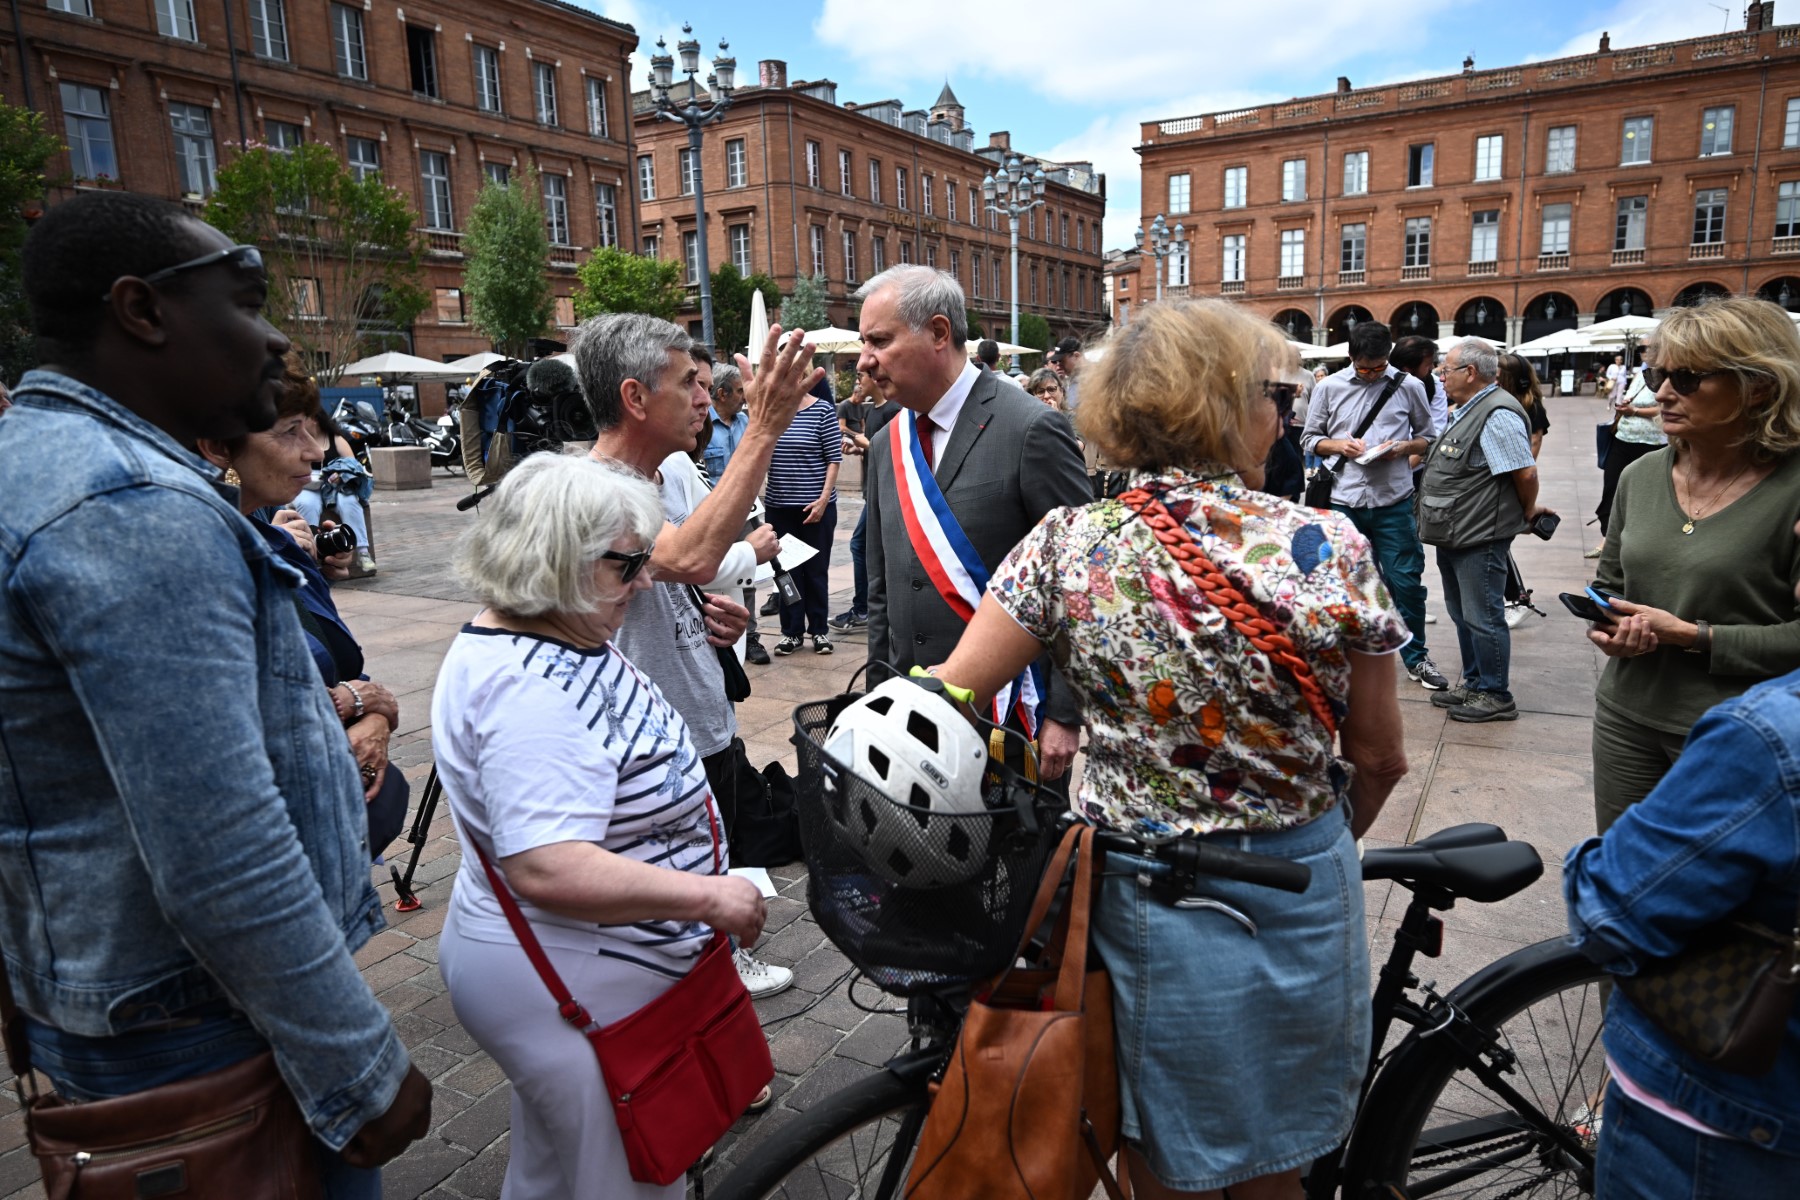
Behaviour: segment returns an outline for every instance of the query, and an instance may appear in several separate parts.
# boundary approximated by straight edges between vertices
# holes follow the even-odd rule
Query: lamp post
[[[1011,248],[1011,343],[1019,344],[1019,227],[1021,215],[1044,203],[1046,183],[1043,172],[1028,172],[1016,155],[1006,161],[999,170],[986,176],[982,183],[985,211],[1008,217]]]
[[[651,92],[659,118],[686,125],[696,213],[696,266],[702,314],[704,343],[710,350],[714,342],[714,316],[710,282],[710,265],[701,157],[703,127],[719,120],[730,106],[735,79],[736,58],[727,57],[728,43],[722,39],[719,44],[720,54],[712,60],[713,72],[706,77],[711,103],[700,105],[693,82],[700,69],[700,42],[692,36],[691,25],[683,23],[684,38],[677,43],[683,71],[691,87],[684,103],[673,102],[670,93],[674,61],[660,37],[657,44],[658,52],[651,57]]]
[[[1147,250],[1154,257],[1156,264],[1156,300],[1161,301],[1163,293],[1164,260],[1186,245],[1184,228],[1179,222],[1171,230],[1168,226],[1164,215],[1159,213],[1151,223],[1148,238],[1141,227],[1134,232],[1134,247],[1141,254]]]

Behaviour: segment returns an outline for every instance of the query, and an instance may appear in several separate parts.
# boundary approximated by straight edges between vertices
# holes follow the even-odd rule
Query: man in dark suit
[[[881,430],[869,445],[866,505],[870,657],[905,670],[946,660],[966,624],[937,590],[914,549],[900,505],[892,443],[901,422],[917,420],[918,441],[946,503],[989,574],[1050,509],[1087,504],[1091,496],[1082,456],[1066,416],[1031,398],[1009,380],[971,365],[965,352],[966,320],[963,293],[954,278],[926,266],[893,266],[860,289],[862,351],[857,368],[872,375],[882,394],[907,410]],[[1040,739],[1040,773],[1049,780],[1067,770],[1077,745],[1080,715],[1075,696],[1044,658],[1040,663],[1047,693]]]

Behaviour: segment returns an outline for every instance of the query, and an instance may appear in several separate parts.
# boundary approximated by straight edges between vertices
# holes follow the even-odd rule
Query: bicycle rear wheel
[[[900,1195],[929,1103],[928,1073],[914,1072],[909,1079],[885,1069],[820,1100],[769,1135],[751,1150],[716,1188],[708,1187],[708,1200],[767,1200],[771,1198],[828,1198],[832,1200],[892,1200]]]
[[[1398,1185],[1410,1200],[1427,1197],[1548,1198],[1592,1195],[1594,1152],[1600,1121],[1597,1107],[1607,1079],[1600,1040],[1604,1003],[1600,986],[1607,973],[1558,938],[1518,950],[1470,978],[1449,997],[1483,1035],[1483,1062],[1498,1067],[1511,1096],[1483,1081],[1453,1040],[1454,1030],[1412,1033],[1383,1068],[1364,1105],[1348,1153],[1346,1200],[1394,1194],[1387,1185]]]

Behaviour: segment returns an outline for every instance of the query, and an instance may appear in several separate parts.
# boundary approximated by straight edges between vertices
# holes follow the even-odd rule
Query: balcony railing
[[[1277,291],[1295,291],[1303,289],[1305,285],[1305,277],[1301,274],[1291,276],[1279,276],[1277,282]]]
[[[1246,290],[1246,281],[1241,280],[1225,280],[1221,282],[1220,291],[1222,295],[1242,295]]]
[[[1171,285],[1164,287],[1164,297],[1169,299],[1186,298],[1190,295],[1190,285]]]
[[[1400,277],[1402,281],[1418,281],[1429,280],[1431,276],[1431,268],[1428,264],[1420,266],[1409,266],[1401,268]]]
[[[1800,254],[1800,236],[1792,236],[1782,237],[1778,236],[1772,240],[1771,252],[1775,254]]]
[[[1541,272],[1550,271],[1565,271],[1569,269],[1570,263],[1570,255],[1566,252],[1540,254],[1537,266],[1537,270]]]
[[[1725,257],[1725,242],[1710,242],[1708,243],[1695,243],[1690,246],[1690,260],[1718,259]]]
[[[1616,249],[1612,252],[1611,265],[1616,266],[1639,265],[1645,262],[1645,250],[1641,249]]]
[[[1497,275],[1497,269],[1498,265],[1496,260],[1469,261],[1467,274],[1472,277],[1479,276],[1490,276]]]
[[[578,246],[553,244],[549,251],[549,262],[553,267],[569,269],[574,269],[577,265],[577,256],[582,248]]]
[[[1366,283],[1366,270],[1360,269],[1356,270],[1341,270],[1338,275],[1338,282],[1339,286],[1362,285]]]
[[[456,231],[426,228],[419,230],[426,238],[428,252],[434,255],[459,257],[463,255],[462,243],[464,234]]]

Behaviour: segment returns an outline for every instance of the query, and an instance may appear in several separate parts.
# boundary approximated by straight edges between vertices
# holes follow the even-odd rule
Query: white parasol
[[[752,298],[748,332],[747,359],[753,365],[759,365],[770,326],[765,300],[761,289],[754,289]]]

